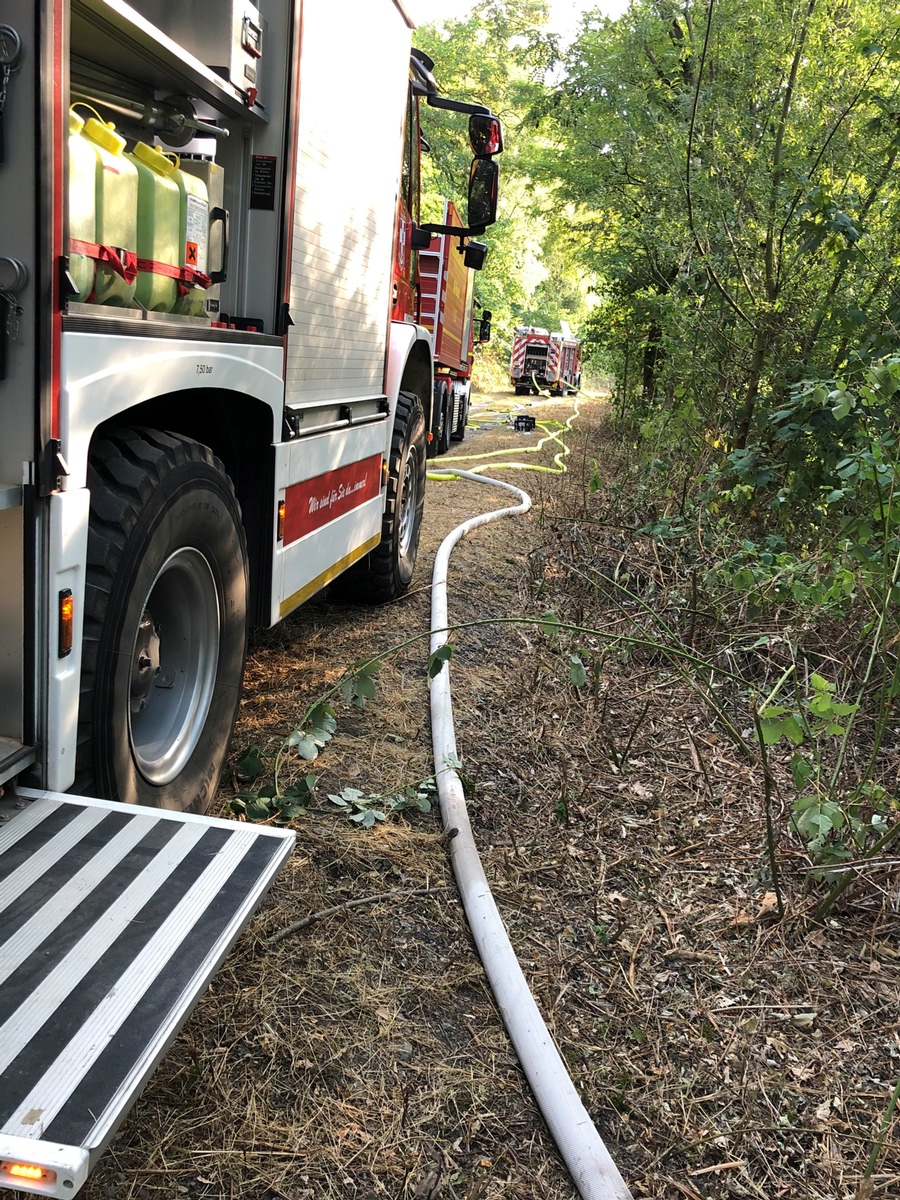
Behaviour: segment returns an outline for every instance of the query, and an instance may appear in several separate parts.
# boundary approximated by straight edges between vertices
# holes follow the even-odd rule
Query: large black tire
[[[151,430],[120,428],[100,436],[91,453],[88,479],[91,495],[84,639],[75,790],[107,799],[186,811],[203,811],[216,791],[238,707],[247,645],[247,550],[240,512],[230,480],[209,448],[185,437]]]
[[[431,437],[427,445],[427,457],[431,459],[448,452],[450,435],[449,423],[451,419],[448,388],[443,380],[437,380],[433,392]]]
[[[433,388],[430,436],[426,441],[426,458],[433,459],[441,453],[440,449],[444,434],[444,426],[446,418],[446,409],[443,402],[444,394],[441,386],[437,384]]]
[[[452,397],[449,385],[445,385],[441,390],[443,416],[442,416],[438,450],[439,455],[446,454],[449,449],[452,431]]]
[[[462,401],[459,415],[455,429],[451,432],[451,440],[458,442],[464,442],[470,409],[471,397],[469,388],[467,387]]]
[[[399,599],[409,589],[414,573],[424,508],[426,467],[426,427],[421,401],[415,393],[399,392],[390,452],[386,502],[382,524],[382,540],[376,548],[336,580],[329,589],[329,597],[341,602],[379,604]]]

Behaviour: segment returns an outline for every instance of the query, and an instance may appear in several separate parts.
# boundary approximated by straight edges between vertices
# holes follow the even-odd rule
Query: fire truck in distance
[[[490,340],[491,313],[484,309],[476,325],[475,318],[475,273],[484,266],[487,248],[483,243],[448,233],[434,235],[428,248],[419,252],[420,319],[433,335],[435,369],[432,438],[431,449],[436,456],[446,453],[452,441],[463,441],[469,413],[474,346]],[[450,229],[462,229],[464,224],[454,202],[446,201],[444,213],[444,226]]]
[[[581,342],[566,328],[559,333],[532,326],[515,326],[509,374],[516,395],[536,394],[543,389],[549,390],[552,395],[562,396],[580,390],[581,376]]]
[[[413,576],[423,506],[428,433],[434,426],[434,337],[418,313],[417,258],[435,238],[471,246],[495,218],[501,125],[485,106],[440,95],[427,56],[410,50],[412,24],[395,0],[6,0],[0,13],[0,398],[0,613],[0,1187],[53,1196],[73,1196],[291,850],[291,832],[201,816],[217,787],[239,701],[249,626],[271,626],[339,577],[345,596],[382,603],[403,595]],[[419,223],[419,150],[428,107],[448,108],[467,124],[472,151],[465,222]]]

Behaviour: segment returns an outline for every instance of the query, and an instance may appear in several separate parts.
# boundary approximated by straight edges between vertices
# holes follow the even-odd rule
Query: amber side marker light
[[[71,589],[65,589],[59,592],[58,609],[58,657],[64,657],[71,653],[73,645],[74,607],[74,598]]]
[[[56,1173],[34,1164],[24,1163],[3,1163],[3,1172],[14,1178],[33,1182],[38,1181],[50,1183],[56,1181]]]
[[[387,461],[383,459],[381,469],[382,487],[386,487],[389,479],[389,465]]]
[[[284,538],[286,506],[284,501],[280,501],[278,505],[277,516],[277,539],[282,542]]]

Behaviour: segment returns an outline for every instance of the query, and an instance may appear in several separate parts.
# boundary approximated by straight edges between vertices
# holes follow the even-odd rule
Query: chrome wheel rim
[[[405,557],[411,549],[415,532],[415,521],[418,502],[419,482],[418,464],[414,448],[410,448],[406,458],[401,487],[400,498],[399,537],[399,552],[401,557]]]
[[[131,751],[138,769],[149,783],[159,786],[170,782],[183,770],[196,748],[208,716],[215,688],[221,633],[221,616],[217,588],[209,562],[199,550],[188,546],[175,551],[164,563],[148,591],[132,647],[130,684],[129,731]]]

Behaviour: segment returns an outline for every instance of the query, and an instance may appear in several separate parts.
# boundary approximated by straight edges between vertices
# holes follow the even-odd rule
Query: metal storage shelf
[[[188,91],[193,98],[203,100],[222,113],[238,118],[267,122],[267,114],[258,106],[248,107],[241,92],[178,45],[122,0],[71,0],[71,45],[73,54],[98,64],[115,63],[117,72],[154,89],[165,87]]]
[[[0,785],[33,763],[36,758],[34,747],[24,745],[21,741],[5,737],[0,737]]]
[[[21,485],[0,484],[0,510],[21,507],[22,504],[23,492]]]

